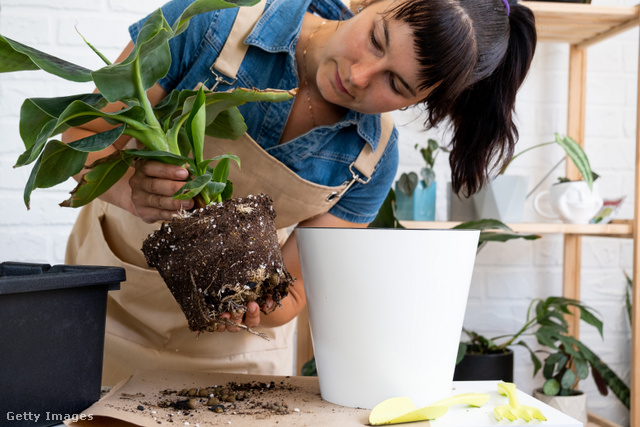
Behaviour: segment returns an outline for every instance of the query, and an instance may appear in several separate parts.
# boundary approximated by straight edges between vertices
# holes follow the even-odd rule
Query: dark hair
[[[513,121],[516,94],[528,71],[535,49],[537,38],[533,13],[528,8],[512,2],[509,15],[503,0],[406,0],[388,11],[390,17],[409,24],[413,31],[416,51],[422,67],[419,73],[420,89],[434,88],[424,101],[428,112],[427,127],[434,127],[448,117],[453,128],[450,159],[453,191],[467,195],[475,193],[488,181],[490,172],[501,166],[512,157],[518,133]]]

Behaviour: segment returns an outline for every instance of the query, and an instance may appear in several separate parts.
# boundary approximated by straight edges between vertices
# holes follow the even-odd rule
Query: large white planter
[[[389,397],[409,396],[419,408],[451,394],[455,362],[476,252],[479,230],[343,229],[298,228],[296,233],[309,311],[311,331],[322,398],[338,405],[370,409]]]
[[[581,391],[578,391],[575,395],[565,396],[548,396],[543,393],[541,389],[536,389],[534,392],[534,397],[552,407],[572,417],[581,422],[586,426],[588,421],[587,400],[587,395]]]

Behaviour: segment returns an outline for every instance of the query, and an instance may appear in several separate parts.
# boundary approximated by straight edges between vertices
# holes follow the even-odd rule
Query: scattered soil
[[[190,330],[214,332],[221,323],[232,323],[219,317],[224,311],[239,315],[247,311],[246,304],[254,300],[261,308],[270,294],[277,306],[287,294],[294,280],[285,268],[274,222],[275,214],[270,196],[262,194],[243,198],[235,198],[179,215],[144,240],[142,250],[149,266],[157,269],[185,314]]]
[[[179,390],[166,389],[161,391],[154,397],[138,396],[137,406],[132,407],[132,411],[147,414],[159,424],[164,422],[175,423],[179,425],[197,425],[208,420],[213,421],[217,414],[229,416],[251,416],[256,419],[265,419],[274,416],[282,416],[301,411],[297,408],[290,407],[286,401],[286,396],[297,391],[298,387],[291,385],[288,381],[272,382],[231,382],[221,385],[211,385]],[[120,399],[129,400],[130,396],[121,394]]]

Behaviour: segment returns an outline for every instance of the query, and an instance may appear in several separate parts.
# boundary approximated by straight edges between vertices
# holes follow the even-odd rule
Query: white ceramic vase
[[[329,402],[350,407],[372,408],[387,398],[407,395],[419,407],[448,396],[451,392],[455,362],[474,263],[479,234],[479,230],[445,230],[298,228],[296,233],[309,312],[311,332],[322,397]]]

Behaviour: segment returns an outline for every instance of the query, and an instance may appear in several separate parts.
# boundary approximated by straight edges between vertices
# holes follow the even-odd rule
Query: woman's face
[[[408,24],[380,15],[395,1],[391,0],[379,0],[369,5],[353,18],[339,23],[337,28],[329,39],[322,52],[316,77],[319,90],[326,101],[347,108],[364,113],[372,114],[395,110],[415,104],[426,98],[429,90],[417,91],[419,63],[414,52],[414,38]]]

